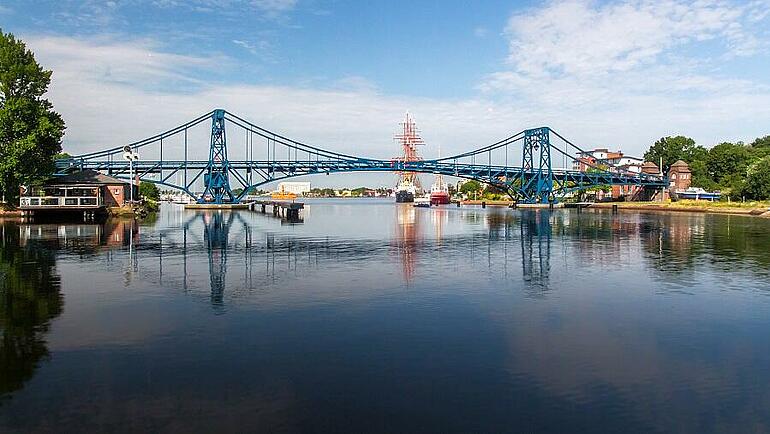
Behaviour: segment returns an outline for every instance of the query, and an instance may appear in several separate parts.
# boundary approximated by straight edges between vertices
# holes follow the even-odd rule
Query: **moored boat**
[[[434,183],[431,188],[430,199],[430,203],[434,205],[449,204],[450,202],[450,198],[447,184],[445,183],[441,174],[438,174]]]
[[[271,197],[272,199],[281,200],[293,200],[297,198],[297,194],[290,192],[285,191],[284,187],[282,186],[281,185],[281,190],[271,193]]]
[[[702,188],[696,187],[690,187],[685,190],[675,192],[678,198],[681,199],[707,200],[712,201],[719,200],[721,197],[721,192],[708,192]]]
[[[416,188],[414,184],[410,181],[406,180],[402,180],[397,186],[395,195],[397,203],[405,203],[414,202],[415,197],[416,193]]]

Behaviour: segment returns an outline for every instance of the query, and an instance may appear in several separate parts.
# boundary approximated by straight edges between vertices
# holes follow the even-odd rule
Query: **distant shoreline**
[[[610,209],[617,205],[618,209],[629,210],[656,211],[704,213],[713,214],[726,214],[750,216],[756,216],[770,218],[770,210],[767,206],[745,207],[739,207],[726,205],[722,205],[718,202],[713,204],[708,202],[701,204],[693,204],[687,203],[683,204],[675,202],[658,203],[650,202],[609,202],[589,205],[589,208]]]

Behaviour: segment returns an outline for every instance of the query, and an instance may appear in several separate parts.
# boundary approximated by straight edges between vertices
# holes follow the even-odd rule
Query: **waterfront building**
[[[671,167],[669,171],[669,182],[670,188],[672,188],[676,191],[685,191],[691,186],[692,178],[691,171],[689,168],[688,164],[681,160],[677,160]]]
[[[282,192],[295,194],[299,196],[302,195],[307,195],[311,190],[311,182],[280,182],[277,187],[277,191]]]
[[[20,193],[20,210],[34,212],[43,211],[98,210],[110,207],[121,207],[129,200],[131,185],[127,182],[90,169],[63,176],[51,178],[39,186],[30,186],[22,187]],[[138,199],[138,188],[134,186],[134,197]]]
[[[577,158],[573,163],[573,170],[586,171],[593,167],[600,165],[612,166],[612,168],[623,172],[640,173],[643,163],[643,159],[626,155],[621,151],[611,151],[606,148],[597,148],[597,149],[577,153]]]

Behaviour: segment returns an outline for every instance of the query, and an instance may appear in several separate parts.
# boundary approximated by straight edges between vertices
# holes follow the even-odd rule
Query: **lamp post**
[[[124,151],[123,156],[129,163],[130,188],[130,203],[133,203],[134,199],[133,189],[134,185],[133,168],[133,162],[139,159],[139,155],[133,152],[130,146],[124,146],[123,151]]]

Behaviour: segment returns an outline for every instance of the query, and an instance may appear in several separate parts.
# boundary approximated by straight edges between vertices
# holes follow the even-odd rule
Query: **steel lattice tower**
[[[523,149],[523,162],[521,172],[521,189],[524,195],[524,201],[527,203],[549,203],[553,190],[553,172],[551,162],[551,149],[549,128],[543,127],[534,129],[525,130]],[[534,161],[538,161],[537,167]],[[537,160],[535,160],[537,154]]]
[[[211,202],[218,204],[237,202],[230,188],[229,179],[230,164],[227,157],[226,131],[225,128],[225,110],[217,109],[212,114],[212,128],[209,160],[204,177],[205,190],[198,202],[203,203],[210,202],[206,200],[207,196],[212,198]]]

